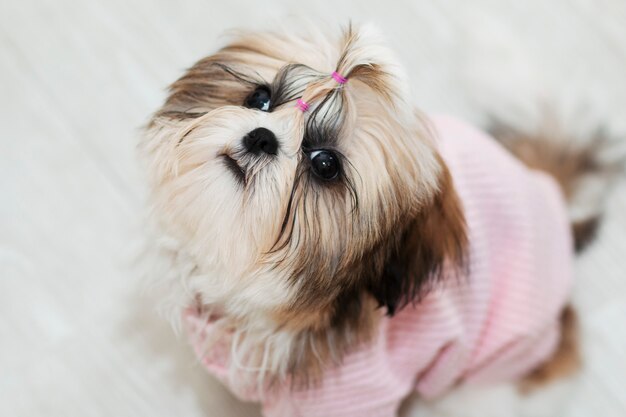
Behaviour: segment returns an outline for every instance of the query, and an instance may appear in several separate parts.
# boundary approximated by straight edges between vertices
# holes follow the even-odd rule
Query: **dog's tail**
[[[623,173],[626,160],[622,152],[617,151],[617,142],[612,141],[603,131],[597,131],[588,138],[576,138],[562,133],[555,122],[545,123],[533,132],[528,132],[507,126],[500,122],[491,122],[490,132],[493,136],[528,167],[546,172],[556,179],[567,200],[575,247],[578,252],[585,248],[594,238],[602,216],[603,207],[609,190],[617,177]]]

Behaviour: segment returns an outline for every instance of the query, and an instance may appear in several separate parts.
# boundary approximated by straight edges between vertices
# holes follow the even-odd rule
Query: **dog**
[[[415,109],[405,73],[374,27],[365,25],[348,27],[338,32],[309,30],[240,33],[225,47],[198,62],[170,86],[168,97],[147,126],[139,147],[150,184],[151,218],[160,248],[158,272],[165,289],[164,302],[183,322],[200,361],[240,398],[261,402],[265,416],[394,416],[403,398],[414,391],[426,398],[436,398],[459,384],[517,381],[529,387],[572,372],[578,365],[574,314],[568,302],[575,250],[591,239],[599,218],[595,215],[573,221],[567,207],[579,179],[598,168],[589,149],[573,149],[501,128],[494,130],[499,140],[463,122],[444,115],[424,115]]]

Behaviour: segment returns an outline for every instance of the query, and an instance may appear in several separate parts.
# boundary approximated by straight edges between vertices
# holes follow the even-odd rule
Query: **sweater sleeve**
[[[381,390],[373,382],[374,378],[365,377],[366,382],[354,380],[355,383],[350,385],[337,385],[333,383],[316,388],[301,392],[286,392],[268,401],[262,403],[262,412],[264,417],[395,417],[401,402],[407,393],[402,394],[398,389],[393,392]]]
[[[346,356],[340,366],[325,371],[322,382],[315,386],[310,386],[302,390],[285,391],[271,400],[263,402],[263,413],[265,417],[395,417],[402,401],[414,388],[414,378],[401,377],[394,365],[390,363],[386,337],[380,337],[374,343]]]
[[[397,371],[389,362],[389,356],[383,325],[380,329],[381,333],[375,342],[362,347],[344,357],[341,364],[325,371],[321,381],[309,384],[306,388],[298,389],[287,383],[272,387],[260,388],[247,372],[229,372],[228,362],[230,357],[229,341],[224,337],[207,352],[204,347],[207,334],[211,332],[211,323],[197,316],[190,310],[185,317],[191,342],[198,356],[207,370],[224,383],[237,398],[246,401],[261,402],[263,417],[395,417],[401,401],[412,390],[412,379],[399,378]]]

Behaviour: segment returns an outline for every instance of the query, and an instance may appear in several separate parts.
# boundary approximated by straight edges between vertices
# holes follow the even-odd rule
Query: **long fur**
[[[315,382],[325,367],[340,361],[347,352],[375,337],[378,319],[420,298],[442,278],[444,268],[462,267],[467,241],[464,216],[451,177],[437,151],[426,123],[412,110],[402,70],[372,27],[349,27],[338,34],[314,32],[297,36],[280,32],[242,33],[217,53],[198,62],[170,87],[168,99],[148,125],[140,147],[152,185],[152,222],[162,244],[157,256],[168,260],[162,286],[176,317],[192,305],[212,323],[210,335],[198,334],[208,355],[217,343],[230,345],[230,372],[259,387],[287,381],[297,385]],[[316,149],[331,149],[341,161],[340,177],[332,182],[324,182],[312,174],[306,152]],[[270,129],[280,140],[277,155],[252,156],[244,151],[240,139],[258,126]],[[270,91],[273,99],[269,113],[241,107],[247,96],[259,86]],[[294,107],[294,100],[299,97],[311,104],[310,112],[302,113]],[[350,80],[341,86],[330,75],[335,70]]]

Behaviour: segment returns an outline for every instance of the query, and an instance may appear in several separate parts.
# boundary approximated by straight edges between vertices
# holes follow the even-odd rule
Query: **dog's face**
[[[414,298],[441,269],[445,260],[460,261],[465,240],[463,216],[446,168],[439,157],[427,129],[412,108],[398,65],[369,28],[343,30],[338,36],[318,33],[298,34],[246,33],[214,55],[199,61],[171,86],[169,98],[150,123],[142,148],[150,164],[155,212],[163,231],[177,239],[197,265],[191,292],[199,294],[203,304],[215,306],[224,314],[240,317],[254,317],[291,328],[320,327],[362,319],[363,310],[373,311],[377,304],[386,306],[391,314],[397,305]],[[343,86],[330,75],[335,70],[348,80]],[[306,112],[295,105],[298,98],[310,105]]]

